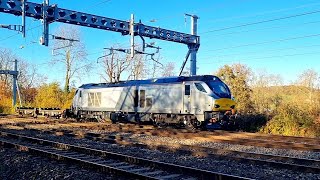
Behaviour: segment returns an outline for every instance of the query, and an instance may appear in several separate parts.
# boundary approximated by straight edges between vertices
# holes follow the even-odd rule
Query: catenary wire
[[[108,3],[112,0],[103,0],[101,1],[100,1],[92,5],[87,7],[84,9],[82,10],[86,11],[84,10],[89,10],[90,8],[97,7],[97,6],[105,3]]]
[[[199,33],[200,34],[204,34],[216,32],[221,31],[232,29],[243,27],[255,25],[265,23],[276,21],[278,21],[293,18],[298,17],[320,13],[320,10],[315,10],[317,11],[312,11],[299,14],[289,15],[291,16],[285,16],[277,18],[269,19],[255,22],[247,23],[239,25],[226,27],[218,29],[217,29],[206,31]]]
[[[320,3],[308,3],[310,4],[305,4],[298,6],[288,8],[280,9],[276,9],[268,11],[261,12],[259,13],[246,15],[230,17],[223,18],[206,21],[209,22],[215,22],[226,21],[231,20],[244,18],[255,17],[268,14],[272,14],[276,13],[289,11],[297,9],[300,9],[312,6],[314,7],[316,5],[320,5]]]
[[[246,60],[245,61],[259,60],[275,58],[289,57],[296,56],[308,55],[319,54],[320,56],[320,51],[316,51],[314,52],[303,53],[291,54],[280,55],[270,56],[259,57],[247,58],[241,58]],[[200,63],[197,64],[212,64],[220,62],[233,62],[236,60],[221,60],[223,61],[219,60],[221,61],[208,62],[204,62]],[[240,61],[238,60],[237,60],[235,61]]]
[[[216,5],[212,8],[213,7],[208,8],[207,7],[205,8],[195,10],[197,11],[202,11],[200,12],[210,11],[211,13],[212,9],[216,9],[218,9],[216,8],[223,9],[221,8],[231,7],[227,5],[229,5],[229,2],[228,4],[222,3],[220,3]],[[160,20],[173,19],[171,18],[177,17],[182,15],[182,13],[175,13],[174,15],[162,17],[163,18],[156,18],[148,20],[148,22],[156,22]],[[231,6],[234,6],[238,4],[240,2],[235,3],[233,1]],[[248,1],[252,1],[250,0],[241,0],[241,2],[246,1],[246,2]]]
[[[237,31],[236,31],[225,33],[220,34],[212,36],[215,38],[218,37],[225,37],[225,35],[230,35],[244,33],[260,31],[274,29],[287,28],[299,26],[300,27],[305,27],[302,25],[308,25],[320,23],[320,20],[316,20],[318,21],[312,21],[303,23],[295,24],[285,25],[277,26],[273,26],[262,28],[255,29],[251,30]],[[213,40],[208,40],[206,41],[202,41],[202,43],[208,42]]]
[[[235,46],[225,47],[223,48],[210,50],[204,51],[202,52],[209,52],[225,50],[238,48],[243,47],[253,46],[258,45],[267,44],[277,42],[291,41],[290,40],[302,39],[316,37],[320,36],[320,34],[308,34],[310,35],[299,36],[287,38],[282,39],[278,39],[269,41],[260,42],[256,43],[244,44]]]
[[[217,58],[228,57],[232,56],[254,54],[261,53],[262,51],[250,51],[248,52],[236,53],[230,54],[226,54],[216,55],[205,57],[202,59]],[[320,46],[320,44],[316,44],[314,45],[300,46],[296,47],[280,48],[276,49],[264,50],[263,49],[263,53],[268,52],[276,52],[288,50],[294,50],[303,48],[307,48],[318,47]]]

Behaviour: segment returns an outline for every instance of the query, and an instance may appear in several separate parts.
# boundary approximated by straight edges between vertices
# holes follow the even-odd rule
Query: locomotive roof
[[[79,87],[80,88],[85,88],[104,87],[118,87],[129,86],[145,84],[151,84],[168,83],[172,83],[190,81],[221,81],[217,76],[211,75],[198,75],[196,76],[186,76],[170,77],[156,78],[152,79],[140,80],[136,80],[122,81],[114,83],[94,83],[84,84]]]

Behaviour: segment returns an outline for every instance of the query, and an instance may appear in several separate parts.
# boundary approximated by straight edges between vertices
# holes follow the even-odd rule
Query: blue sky
[[[181,1],[176,0],[152,1],[135,0],[135,1],[116,0],[104,1],[100,0],[84,1],[69,0],[67,1],[51,0],[49,4],[58,4],[58,7],[123,20],[128,20],[132,12],[137,22],[140,18],[144,24],[183,32],[190,33],[190,19],[184,17],[184,13],[195,14],[200,17],[198,24],[198,33],[201,39],[201,44],[198,54],[198,74],[211,74],[226,64],[240,63],[248,66],[255,72],[264,71],[282,76],[286,83],[296,80],[298,75],[307,69],[313,69],[320,73],[320,45],[319,41],[320,13],[316,13],[282,20],[225,30],[216,31],[223,28],[230,27],[272,19],[311,12],[320,10],[320,2],[316,0],[225,0],[216,1],[208,0],[193,1],[189,0]],[[6,29],[0,29],[0,47],[5,47],[10,49],[30,63],[37,64],[41,73],[46,74],[50,81],[57,81],[63,84],[63,73],[59,67],[50,67],[46,64],[52,57],[50,48],[42,46],[37,43],[42,31],[41,26],[27,32],[27,36],[24,40],[20,34],[9,38],[17,33]],[[89,28],[81,27],[82,40],[86,45],[90,61],[96,62],[97,57],[101,56],[103,47],[109,47],[118,43],[128,48],[130,36],[123,36],[118,33]],[[149,42],[155,42],[161,49],[162,62],[175,62],[177,75],[188,49],[186,45],[165,41],[145,39]],[[77,86],[83,83],[100,82],[99,72],[102,68],[95,64],[97,71],[93,71],[90,76],[86,76],[77,81]],[[20,24],[22,18],[0,12],[0,24]],[[27,28],[38,26],[42,23],[27,17]],[[52,23],[49,28],[52,35],[61,23]],[[42,3],[38,0],[28,0],[32,2]],[[136,42],[140,42],[140,38],[136,38]],[[155,22],[149,21],[156,18]],[[24,45],[23,49],[18,48]]]

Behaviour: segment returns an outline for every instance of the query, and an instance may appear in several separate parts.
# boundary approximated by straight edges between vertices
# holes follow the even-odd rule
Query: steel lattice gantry
[[[0,70],[0,76],[1,74],[8,75],[12,75],[13,77],[13,97],[12,102],[14,107],[16,104],[16,100],[17,84],[17,80],[19,73],[17,69],[17,60],[15,60],[14,63],[14,68],[13,72],[12,70]]]
[[[49,5],[48,0],[46,0],[41,4],[30,2],[26,2],[26,0],[0,0],[0,12],[7,13],[19,16],[21,15],[38,19],[43,19],[43,45],[48,45],[49,34],[48,31],[49,27],[48,25],[53,22],[59,22],[83,26],[87,27],[100,29],[110,31],[118,32],[124,35],[138,36],[164,40],[188,45],[189,50],[188,54],[192,53],[191,56],[192,66],[196,66],[196,54],[200,45],[200,37],[194,34],[188,34],[170,30],[157,27],[148,26],[141,23],[137,23],[126,21],[109,18],[66,9],[60,8],[55,4]],[[191,76],[192,75],[196,75],[196,72],[192,72]],[[191,67],[191,69],[195,69],[197,67]],[[131,27],[133,24],[133,28]]]

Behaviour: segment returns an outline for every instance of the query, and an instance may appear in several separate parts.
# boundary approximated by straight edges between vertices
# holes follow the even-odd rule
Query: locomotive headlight
[[[216,105],[215,103],[214,108],[219,108],[221,106],[217,104]]]

